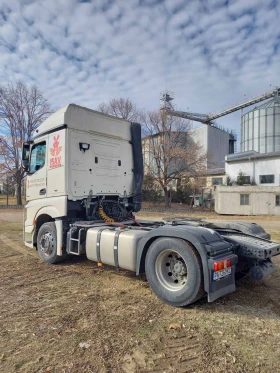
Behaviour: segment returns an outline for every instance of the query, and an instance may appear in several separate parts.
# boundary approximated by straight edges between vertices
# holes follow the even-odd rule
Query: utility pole
[[[167,114],[167,110],[174,110],[173,106],[172,105],[172,100],[174,99],[173,95],[174,96],[173,92],[166,91],[160,94],[160,99],[163,103],[159,106],[162,111],[162,115],[163,133],[163,145],[167,141],[166,136]],[[171,207],[171,193],[172,186],[170,186],[168,191],[167,189],[167,196],[165,196],[166,202],[165,200],[166,206],[167,207]],[[164,148],[163,149],[163,163],[165,163]],[[164,173],[166,172],[166,169],[164,169]]]

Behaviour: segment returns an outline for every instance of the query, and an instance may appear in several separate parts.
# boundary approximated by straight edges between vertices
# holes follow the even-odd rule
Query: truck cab
[[[141,130],[139,124],[102,114],[76,105],[70,104],[50,116],[35,132],[33,141],[23,145],[23,165],[27,171],[26,182],[26,217],[24,227],[24,240],[26,245],[30,247],[37,247],[37,234],[42,224],[51,221],[55,222],[61,236],[62,228],[60,220],[67,217],[98,220],[97,202],[103,199],[103,204],[107,209],[114,208],[116,214],[132,216],[132,212],[139,211],[141,207],[141,190],[143,174],[143,166],[141,148]],[[116,207],[117,202],[120,209]]]

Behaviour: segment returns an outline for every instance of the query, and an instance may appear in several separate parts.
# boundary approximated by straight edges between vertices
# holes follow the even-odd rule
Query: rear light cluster
[[[214,272],[218,271],[231,267],[231,259],[226,259],[221,261],[215,262],[214,263]]]

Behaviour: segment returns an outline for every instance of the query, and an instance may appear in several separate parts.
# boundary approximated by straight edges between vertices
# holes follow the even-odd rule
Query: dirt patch
[[[64,263],[52,266],[42,263],[38,258],[36,252],[32,252],[22,245],[22,225],[14,222],[0,222],[0,302],[1,306],[0,321],[0,371],[5,373],[14,372],[68,373],[85,372],[204,372],[257,373],[278,372],[280,359],[280,297],[279,293],[280,279],[280,257],[276,258],[277,271],[269,278],[259,284],[247,278],[238,282],[237,291],[211,304],[205,298],[188,308],[176,309],[168,306],[159,301],[149,288],[147,282],[126,271],[116,272],[114,268],[105,266],[101,268],[83,258],[72,257]],[[278,239],[279,230],[270,230],[274,240]],[[171,324],[177,324],[176,329],[170,329]],[[85,343],[88,348],[80,347],[80,343]]]
[[[122,369],[124,373],[130,373],[138,371],[154,373],[167,371],[180,373],[191,372],[195,372],[201,364],[204,351],[203,350],[204,343],[200,340],[198,336],[193,333],[190,328],[187,331],[184,324],[184,330],[177,332],[165,331],[165,336],[156,341],[149,340],[149,349],[148,351],[147,346],[135,348],[131,353],[125,355]]]
[[[0,209],[0,222],[17,222],[15,223],[21,222],[22,224],[23,220],[24,210],[16,209]]]

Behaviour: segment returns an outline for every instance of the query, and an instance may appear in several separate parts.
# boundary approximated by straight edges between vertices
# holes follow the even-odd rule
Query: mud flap
[[[55,220],[56,231],[57,235],[57,255],[59,256],[63,256],[63,224],[62,220]]]
[[[207,296],[208,302],[212,302],[221,297],[227,294],[234,292],[236,289],[235,283],[234,283],[220,289],[208,294],[208,298]]]
[[[225,255],[227,256],[217,256],[208,260],[209,285],[208,302],[212,302],[221,297],[225,295],[233,292],[236,290],[235,279],[235,273],[236,265],[238,261],[238,257],[233,254]],[[217,280],[214,280],[214,263],[217,261],[222,261],[230,258],[231,262],[231,273],[228,275]]]
[[[30,248],[34,248],[33,239],[34,241],[33,235],[34,237],[35,229],[35,225],[27,225],[29,226],[24,225],[24,240],[25,246],[29,247]]]

